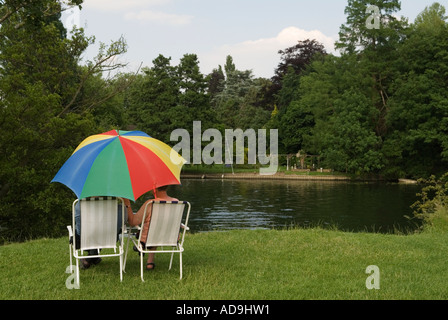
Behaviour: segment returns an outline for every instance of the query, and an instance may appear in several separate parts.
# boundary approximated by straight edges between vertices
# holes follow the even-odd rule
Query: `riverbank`
[[[226,173],[189,172],[181,173],[181,179],[232,179],[255,180],[292,180],[315,181],[357,181],[380,182],[386,182],[387,180],[379,176],[359,177],[355,177],[339,174],[329,174],[316,172],[312,174],[308,173],[304,173],[300,174],[292,172],[291,173],[279,172],[273,175],[261,175],[256,172],[250,173],[246,172]],[[397,182],[401,184],[417,184],[418,180],[406,179],[399,179],[396,181],[389,181],[392,182]]]
[[[181,179],[233,179],[256,180],[310,180],[345,181],[350,181],[351,178],[347,176],[337,175],[324,175],[296,174],[286,174],[283,172],[279,172],[273,175],[261,175],[258,173],[224,173],[220,174],[216,173],[187,173],[181,174]]]

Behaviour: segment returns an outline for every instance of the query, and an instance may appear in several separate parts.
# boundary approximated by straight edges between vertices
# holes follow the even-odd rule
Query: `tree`
[[[96,131],[95,124],[87,103],[92,101],[85,90],[85,85],[91,77],[101,70],[104,62],[97,64],[93,68],[80,66],[81,55],[93,40],[84,36],[82,29],[74,30],[72,38],[67,40],[60,20],[61,4],[56,0],[30,1],[4,1],[0,9],[1,22],[0,37],[0,181],[0,224],[2,231],[1,239],[21,240],[38,236],[61,234],[69,220],[70,212],[70,191],[56,184],[50,184],[51,179],[80,141],[90,134]],[[81,4],[82,1],[70,1],[74,4]]]
[[[208,91],[210,95],[210,101],[212,105],[212,107],[216,107],[213,105],[213,101],[216,101],[215,96],[221,92],[223,88],[222,89],[222,84],[225,80],[225,76],[221,66],[219,66],[218,69],[214,68],[212,72],[208,77]]]
[[[207,89],[208,85],[208,79],[200,72],[198,56],[194,54],[185,54],[177,67],[177,71],[179,79],[179,87],[180,91],[179,104],[175,109],[172,117],[178,118],[177,128],[190,128],[194,120],[201,120],[203,128],[209,128],[213,127],[214,121],[214,116],[210,108],[210,96]]]
[[[173,129],[171,118],[172,115],[170,111],[178,105],[180,92],[179,85],[179,78],[175,66],[171,66],[171,59],[164,56],[160,55],[153,60],[153,66],[150,68],[143,68],[142,72],[126,94],[127,104],[127,110],[126,110],[128,122],[131,127],[145,132],[152,136],[165,142],[169,141],[170,134]]]
[[[310,108],[300,102],[301,94],[300,84],[302,77],[307,73],[312,62],[318,59],[325,59],[326,53],[323,45],[315,40],[308,40],[300,41],[294,46],[278,51],[281,55],[281,60],[275,72],[275,76],[272,78],[273,84],[271,88],[271,92],[275,91],[276,101],[279,108],[275,121],[279,130],[280,146],[282,152],[290,154],[296,153],[303,148],[303,138],[309,134],[314,124],[314,118]],[[272,120],[270,125],[273,125]]]
[[[303,149],[304,138],[310,135],[315,123],[313,113],[303,104],[296,100],[291,102],[286,111],[281,117],[281,123],[279,126],[279,134],[282,138],[281,141],[284,153],[289,154],[294,154]]]
[[[279,107],[287,106],[292,100],[284,97],[285,93],[281,91],[285,85],[284,81],[287,76],[289,81],[296,79],[303,73],[317,55],[325,56],[327,54],[323,45],[316,40],[305,39],[307,40],[299,41],[296,45],[287,48],[278,52],[281,56],[280,61],[275,71],[275,74],[272,78],[272,83],[271,92],[275,95],[279,94],[278,101]],[[291,85],[285,87],[285,92],[293,88],[297,88],[296,82]],[[294,74],[298,77],[293,77]]]
[[[339,171],[359,174],[377,172],[383,167],[383,161],[381,153],[381,139],[376,136],[374,129],[377,111],[370,98],[369,92],[373,79],[365,76],[365,71],[355,55],[344,55],[340,57],[330,55],[323,61],[315,61],[310,67],[310,72],[301,79],[300,89],[301,94],[296,106],[296,110],[312,114],[314,125],[301,134],[302,144],[302,149],[308,153],[321,156],[321,164]]]
[[[269,119],[271,112],[267,109],[270,109],[263,104],[264,96],[262,91],[266,86],[265,78],[257,78],[259,79],[254,79],[253,84],[249,89],[242,100],[239,105],[239,109],[234,122],[235,128],[240,128],[244,130],[249,129],[255,129],[255,130],[263,128]]]
[[[126,129],[128,125],[126,115],[126,110],[127,106],[126,95],[127,90],[134,82],[137,77],[137,74],[124,73],[113,77],[114,78],[103,78],[100,74],[90,77],[85,83],[82,95],[85,96],[91,97],[91,101],[88,105],[88,110],[90,110],[94,117],[95,121],[101,132],[105,132],[114,128],[117,129]]]
[[[397,66],[400,62],[400,57],[396,54],[398,46],[404,41],[407,28],[408,27],[407,20],[403,18],[399,20],[393,15],[401,9],[400,1],[396,0],[349,0],[345,12],[347,15],[347,23],[341,26],[339,35],[340,39],[336,44],[336,48],[341,49],[345,54],[358,56],[360,66],[362,64],[367,76],[372,77],[372,94],[371,99],[378,111],[378,115],[375,128],[376,134],[380,137],[384,138],[388,131],[386,119],[389,108],[388,101],[391,94],[391,85],[394,79],[397,75]],[[368,9],[372,6],[378,9],[378,26],[373,28],[368,27],[366,23],[372,13]]]
[[[221,80],[213,97],[211,102],[217,117],[217,121],[221,123],[227,128],[247,127],[247,123],[241,122],[241,113],[258,113],[267,114],[262,108],[257,106],[257,98],[263,84],[259,81],[254,81],[252,70],[246,70],[242,71],[237,69],[231,56],[227,56],[224,67],[225,77]],[[257,121],[257,127],[264,125]]]
[[[394,93],[390,100],[390,111],[387,117],[388,126],[392,129],[386,138],[384,152],[387,157],[389,170],[413,177],[427,177],[432,174],[442,172],[448,162],[448,141],[447,137],[448,113],[448,93],[446,89],[448,85],[447,77],[448,69],[446,62],[448,58],[448,26],[446,21],[445,8],[436,3],[426,9],[418,16],[410,30],[407,40],[399,48],[398,53],[401,57],[400,74],[396,79],[394,85]]]
[[[416,178],[443,171],[447,162],[447,90],[446,70],[447,26],[444,8],[437,3],[426,9],[416,20],[415,25],[408,26],[406,20],[382,20],[382,27],[375,31],[368,29],[362,30],[360,23],[365,23],[361,8],[368,3],[361,1],[350,1],[347,10],[349,14],[348,21],[355,32],[344,34],[347,29],[341,28],[341,42],[346,50],[340,57],[327,56],[325,61],[313,63],[308,73],[301,78],[296,109],[299,105],[304,110],[311,110],[315,123],[310,135],[303,135],[303,148],[308,152],[320,155],[322,163],[334,169],[355,173],[383,173],[390,179],[406,176]],[[394,9],[394,2],[382,1],[376,5],[385,4],[389,11]],[[358,20],[358,28],[353,22]]]
[[[425,29],[428,31],[436,29],[440,31],[440,29],[445,27],[448,17],[446,14],[446,8],[436,1],[434,4],[430,6],[425,8],[416,18],[414,22],[416,29]]]
[[[1,2],[0,13],[0,25],[10,23],[16,30],[21,28],[26,25],[33,25],[37,26],[41,23],[50,21],[56,25],[62,37],[65,37],[67,32],[59,20],[60,14],[64,9],[62,6],[64,4],[66,8],[77,6],[80,8],[83,0],[68,0],[64,1],[42,0],[5,0]],[[0,38],[7,36],[3,29],[0,33]],[[24,13],[25,15],[19,17],[20,12]]]
[[[187,129],[192,127],[193,120],[202,120],[204,128],[213,126],[214,116],[210,109],[210,98],[207,90],[208,80],[200,71],[198,57],[194,54],[184,54],[178,66],[171,66],[171,59],[160,55],[154,60],[152,68],[144,68],[142,72],[126,94],[126,111],[128,124],[133,128],[141,130],[167,143],[170,141],[171,132],[176,129],[183,128]]]
[[[323,140],[324,148],[321,154],[324,160],[323,164],[330,164],[334,170],[357,174],[368,173],[376,173],[383,168],[383,161],[381,151],[381,140],[376,135],[370,124],[371,113],[376,111],[369,109],[369,102],[365,96],[354,90],[347,90],[340,98],[335,101],[335,114],[332,118],[332,122],[331,129],[325,132],[325,137]]]
[[[402,30],[402,24],[393,14],[401,10],[401,5],[399,0],[349,0],[345,9],[347,17],[347,22],[341,26],[339,34],[339,40],[336,44],[336,48],[341,49],[347,53],[353,53],[365,51],[367,49],[371,49],[375,50],[379,47],[388,46],[388,43],[396,37],[398,31]],[[377,19],[378,25],[373,27],[369,27],[369,20],[372,16]],[[377,8],[379,11],[375,12]]]

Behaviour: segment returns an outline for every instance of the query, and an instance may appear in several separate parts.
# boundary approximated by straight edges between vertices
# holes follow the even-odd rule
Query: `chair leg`
[[[182,278],[182,252],[179,253],[180,267],[180,281]]]
[[[123,279],[123,255],[121,255],[119,256],[120,262],[120,281],[124,280]]]
[[[80,287],[80,283],[79,270],[79,259],[75,259],[76,261],[76,271],[75,269],[76,275],[76,283],[78,288]]]
[[[169,270],[171,270],[173,260],[174,254],[174,252],[172,252],[172,253],[169,266]]]
[[[129,236],[128,234],[127,244],[125,254],[123,265],[123,271],[125,272],[126,263],[127,259],[127,255],[129,247]]]
[[[142,282],[144,282],[143,273],[143,255],[141,252],[140,256],[141,266],[141,278]]]
[[[69,244],[69,248],[70,260],[70,272],[73,273],[72,257],[72,248],[71,244]]]

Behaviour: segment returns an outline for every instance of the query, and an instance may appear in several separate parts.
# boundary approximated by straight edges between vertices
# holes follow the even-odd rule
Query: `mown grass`
[[[80,272],[81,286],[79,290],[66,288],[66,279],[72,275],[64,273],[69,265],[68,239],[44,239],[0,246],[0,300],[33,299],[96,300],[123,299],[198,300],[301,300],[305,299],[332,300],[398,300],[419,299],[443,300],[448,298],[447,274],[448,232],[434,228],[418,234],[402,235],[367,233],[351,233],[319,228],[306,229],[273,230],[244,230],[188,234],[185,243],[184,264],[184,277],[179,281],[179,269],[177,257],[172,270],[168,271],[169,255],[156,256],[156,270],[145,272],[145,283],[140,281],[139,258],[135,252],[130,251],[123,283],[119,279],[119,264],[116,258],[105,259],[98,265]],[[374,264],[380,269],[380,289],[366,289],[366,267]]]
[[[183,167],[182,172],[184,174],[221,174],[244,173],[259,173],[260,165],[250,165],[246,164],[242,165],[233,165],[233,167],[225,165],[214,164],[212,165],[194,165],[190,164]],[[286,166],[279,166],[276,172],[281,173],[288,175],[307,175],[326,176],[330,175],[335,176],[348,176],[347,174],[338,172],[321,172],[317,170],[315,171],[297,171],[287,170]]]

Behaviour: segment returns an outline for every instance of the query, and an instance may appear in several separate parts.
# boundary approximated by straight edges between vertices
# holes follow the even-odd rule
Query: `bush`
[[[424,224],[422,225],[425,227],[448,229],[448,172],[437,179],[434,175],[425,180],[419,180],[419,182],[425,184],[421,192],[416,195],[421,198],[411,206],[414,208],[414,216],[419,219],[423,220]]]

